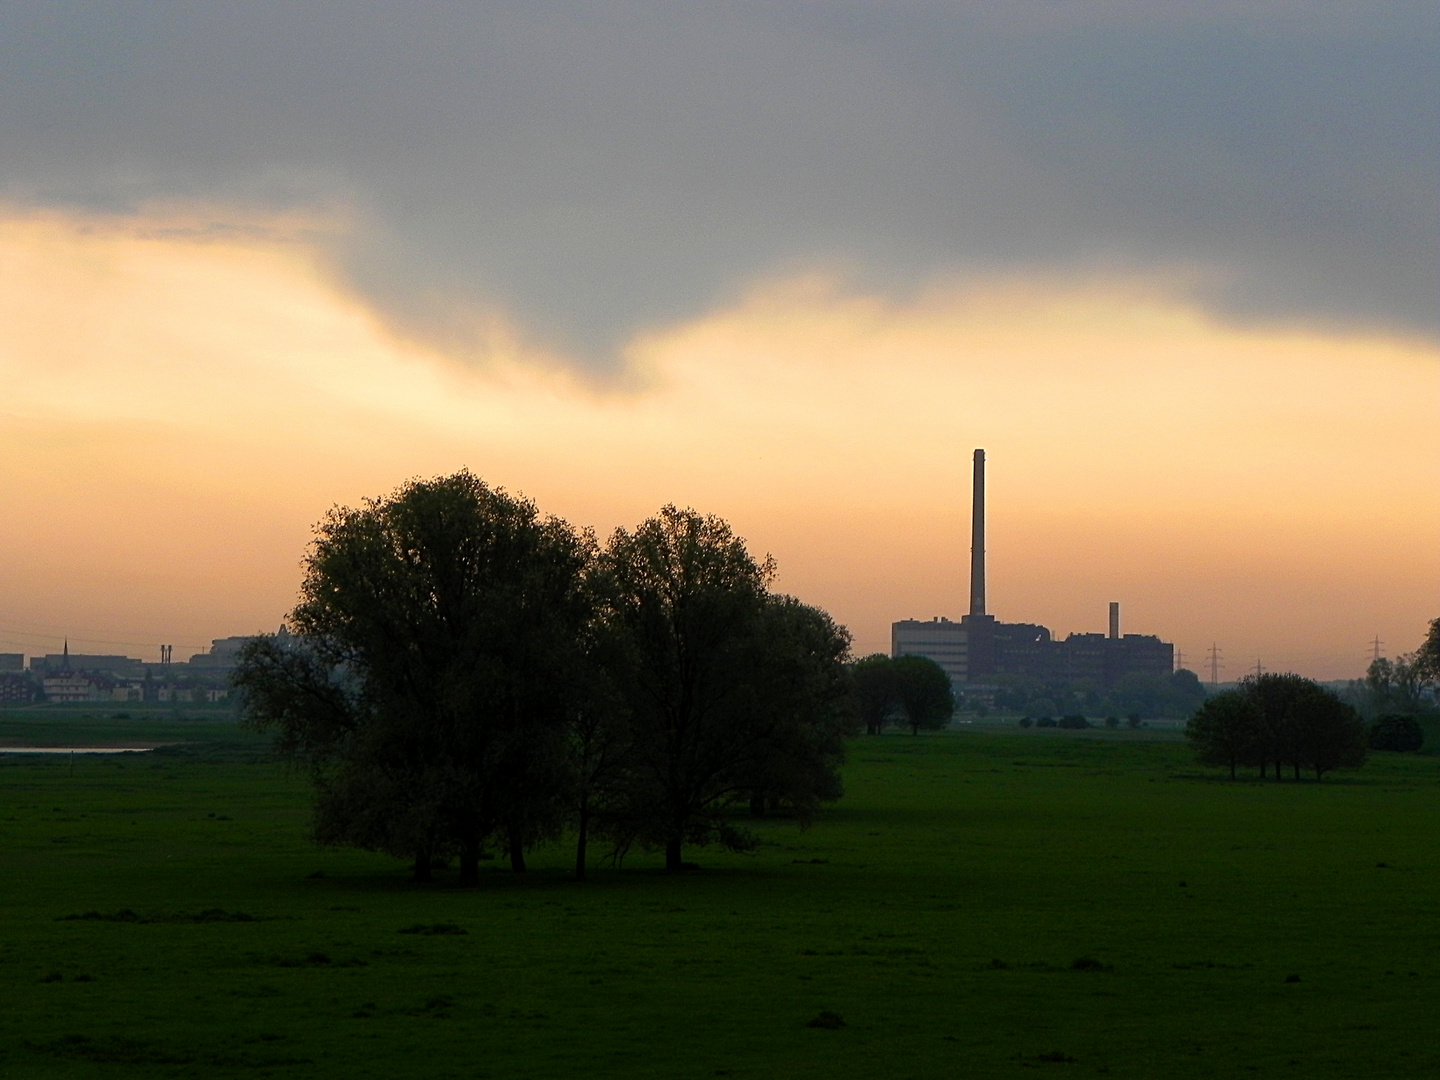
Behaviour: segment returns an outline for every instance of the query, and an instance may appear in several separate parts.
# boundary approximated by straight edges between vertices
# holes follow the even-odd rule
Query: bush
[[[1052,728],[1057,727],[1057,722],[1052,718],[1048,716],[1042,716],[1035,721],[1036,727],[1041,728]]]
[[[1368,735],[1369,747],[1374,750],[1405,752],[1414,752],[1420,750],[1424,740],[1423,731],[1417,719],[1412,715],[1391,714],[1382,716],[1369,728]]]
[[[1114,716],[1110,716],[1105,719],[1105,726],[1109,729],[1117,729],[1119,726],[1119,718]]]
[[[1141,721],[1138,714],[1131,714],[1126,721],[1127,727],[1134,731],[1141,726]]]
[[[1034,722],[1029,716],[1023,717],[1019,720],[1019,726],[1023,728],[1030,728]]]
[[[1058,727],[1068,729],[1086,729],[1092,726],[1084,716],[1076,714],[1070,714],[1061,718],[1058,723]]]

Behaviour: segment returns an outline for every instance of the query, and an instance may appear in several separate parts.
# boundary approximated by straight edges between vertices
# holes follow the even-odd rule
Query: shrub
[[[1105,719],[1105,726],[1109,729],[1117,729],[1119,726],[1119,718],[1114,716],[1110,716]]]
[[[1423,731],[1417,719],[1412,715],[1391,714],[1382,716],[1369,728],[1368,735],[1369,747],[1374,750],[1405,752],[1414,752],[1420,750],[1424,740]]]
[[[1057,726],[1057,722],[1052,718],[1048,716],[1042,716],[1036,720],[1036,727],[1043,728],[1053,728]]]
[[[1068,729],[1086,729],[1092,726],[1084,716],[1076,714],[1070,714],[1061,718],[1058,723],[1058,727]]]
[[[1019,726],[1023,728],[1030,728],[1034,722],[1029,716],[1023,717],[1019,720]]]
[[[1141,725],[1141,721],[1138,714],[1131,714],[1126,721],[1127,727],[1133,730],[1138,729]]]

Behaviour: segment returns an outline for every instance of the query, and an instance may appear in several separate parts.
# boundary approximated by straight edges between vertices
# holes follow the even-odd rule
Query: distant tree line
[[[892,658],[883,654],[873,654],[856,661],[851,668],[855,710],[868,735],[880,734],[889,725],[906,727],[915,735],[921,730],[937,730],[949,723],[955,711],[956,699],[948,676],[938,663],[926,657],[909,655]]]
[[[1440,709],[1437,705],[1437,689],[1440,685],[1440,618],[1431,622],[1427,637],[1418,650],[1392,658],[1378,657],[1369,665],[1364,679],[1350,682],[1346,696],[1365,716],[1373,719],[1386,714],[1416,716],[1436,714]]]
[[[680,871],[685,846],[712,844],[743,851],[755,843],[735,814],[785,812],[803,823],[842,791],[839,771],[853,711],[847,671],[849,635],[823,611],[772,591],[774,564],[756,560],[723,520],[668,506],[633,530],[618,529],[605,543],[466,472],[407,484],[388,497],[333,511],[321,522],[305,562],[301,596],[282,634],[259,637],[245,647],[233,678],[247,723],[275,733],[278,749],[307,763],[315,786],[315,836],[322,843],[356,846],[412,859],[416,879],[428,879],[439,860],[458,860],[462,883],[476,883],[481,860],[503,851],[516,871],[524,870],[527,850],[568,830],[576,837],[575,873],[584,877],[589,846],[600,841],[617,860],[634,847],[664,851],[667,870]]]
[[[1357,711],[1328,688],[1295,674],[1263,674],[1244,678],[1237,688],[1210,696],[1189,721],[1185,733],[1202,763],[1228,767],[1232,780],[1240,767],[1258,767],[1260,776],[1282,779],[1287,766],[1298,781],[1302,769],[1313,770],[1317,780],[1333,769],[1358,767],[1365,762],[1368,740],[1366,728]]]
[[[1375,750],[1416,751],[1422,747],[1425,735],[1420,720],[1440,716],[1440,702],[1436,699],[1440,686],[1440,618],[1431,621],[1425,640],[1415,652],[1391,658],[1378,657],[1369,665],[1364,679],[1352,681],[1346,689],[1345,697],[1369,722],[1369,746]]]
[[[1168,675],[1128,673],[1107,688],[1091,680],[1045,680],[1020,676],[998,676],[995,680],[999,685],[993,697],[993,707],[1002,712],[1018,713],[1033,720],[1077,715],[1181,719],[1189,716],[1206,696],[1206,690],[1193,671],[1182,669]],[[961,708],[970,708],[983,716],[986,706],[962,703]]]

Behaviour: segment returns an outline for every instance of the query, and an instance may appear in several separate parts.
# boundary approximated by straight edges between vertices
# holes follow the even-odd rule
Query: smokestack
[[[1112,601],[1109,605],[1109,639],[1120,639],[1120,604]]]
[[[977,448],[974,452],[973,482],[970,615],[981,616],[986,615],[985,520],[985,451]]]

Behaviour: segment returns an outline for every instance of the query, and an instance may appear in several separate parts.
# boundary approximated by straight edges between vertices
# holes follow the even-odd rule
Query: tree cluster
[[[462,883],[477,882],[480,861],[498,848],[522,871],[527,850],[570,829],[576,836],[576,874],[584,876],[588,844],[600,837],[617,857],[634,847],[665,850],[667,870],[681,870],[684,845],[715,843],[744,850],[753,839],[733,822],[736,807],[787,811],[803,821],[841,792],[838,770],[848,723],[848,634],[822,611],[771,591],[773,564],[755,560],[722,520],[667,506],[633,531],[617,530],[606,544],[463,471],[453,476],[409,483],[389,497],[333,511],[321,522],[307,558],[300,599],[283,632],[248,643],[234,675],[247,722],[276,733],[278,750],[308,762],[316,788],[315,835],[322,843],[351,845],[413,859],[416,877],[425,880],[438,860],[458,859]]]
[[[1195,712],[1185,731],[1201,763],[1228,767],[1232,780],[1240,766],[1259,767],[1261,779],[1271,770],[1276,781],[1283,778],[1283,766],[1289,765],[1298,781],[1302,768],[1314,770],[1317,780],[1332,769],[1362,766],[1367,750],[1367,731],[1357,711],[1331,691],[1313,681],[1294,674],[1264,674],[1244,678],[1236,689],[1213,695]]]
[[[858,660],[850,668],[855,709],[868,734],[879,734],[890,724],[907,727],[916,735],[922,730],[936,730],[944,727],[953,716],[957,702],[949,678],[940,665],[927,657],[908,655],[893,658],[877,653]]]

